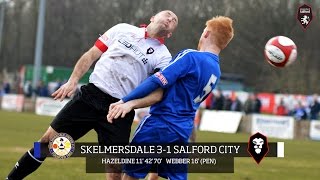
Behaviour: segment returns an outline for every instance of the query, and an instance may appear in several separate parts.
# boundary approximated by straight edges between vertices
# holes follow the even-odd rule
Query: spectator
[[[313,100],[310,106],[310,119],[313,120],[317,120],[318,118],[318,117],[320,110],[320,103],[318,101],[318,95],[316,94],[313,95]]]
[[[231,111],[242,111],[242,103],[241,102],[238,98],[237,96],[233,102],[232,101],[231,107]]]
[[[295,109],[294,114],[294,118],[295,116],[296,120],[306,120],[307,118],[307,114],[305,108],[302,104],[300,101]]]
[[[261,101],[255,93],[253,96],[254,100],[253,101],[253,112],[256,113],[260,113],[261,111],[261,105],[262,107]]]
[[[4,94],[4,90],[2,84],[0,84],[0,97],[4,96],[5,92]]]
[[[283,99],[281,98],[279,106],[277,106],[275,114],[277,115],[284,116],[288,115],[288,111],[285,105],[284,104]]]
[[[213,102],[214,96],[214,95],[211,91],[205,101],[205,108],[208,109],[212,109]]]
[[[214,94],[212,109],[217,110],[223,110],[224,102],[224,97],[221,90],[219,89],[215,95]]]
[[[47,85],[44,85],[42,81],[39,81],[37,86],[36,91],[37,96],[46,97],[50,96],[49,95],[49,93]]]
[[[3,85],[4,92],[5,94],[9,94],[11,91],[11,86],[9,82],[7,81],[5,81]]]
[[[26,81],[24,85],[24,86],[23,90],[26,97],[31,97],[32,95],[32,93],[33,89],[30,81]]]
[[[249,114],[255,112],[253,111],[254,101],[254,95],[252,94],[251,93],[246,101],[245,100],[244,106],[244,110],[246,114]]]
[[[229,95],[225,95],[227,96],[223,99],[225,99],[223,105],[223,110],[230,111],[231,110],[232,100]]]

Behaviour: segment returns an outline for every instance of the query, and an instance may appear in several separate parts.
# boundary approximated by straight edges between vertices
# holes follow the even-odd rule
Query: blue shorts
[[[177,133],[171,129],[169,124],[162,120],[150,116],[143,119],[140,123],[137,129],[131,142],[131,144],[178,144],[187,143],[189,139],[184,139]],[[156,169],[155,169],[159,176],[164,178],[168,178],[171,180],[183,180],[187,179],[187,164],[170,164],[162,163],[158,165],[156,165]],[[141,178],[145,178],[152,168],[154,168],[155,166],[151,164],[128,164],[124,166],[124,172],[128,175],[132,177],[140,179]],[[163,159],[162,162],[166,162]]]

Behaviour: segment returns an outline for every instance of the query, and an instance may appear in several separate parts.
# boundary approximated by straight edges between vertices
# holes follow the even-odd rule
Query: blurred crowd
[[[16,94],[24,94],[26,98],[27,97],[37,96],[44,97],[50,97],[50,95],[60,87],[64,82],[58,80],[55,82],[51,82],[48,84],[47,84],[42,81],[38,81],[38,82],[35,88],[32,87],[32,83],[31,81],[27,81],[20,86],[19,87],[13,86],[11,85],[13,84],[8,82],[10,81],[4,81],[1,83],[0,84],[0,96],[2,96],[5,94],[11,94],[9,93]]]
[[[247,114],[257,113],[261,113],[262,102],[261,101],[256,93],[252,93],[248,95],[248,98],[240,100],[237,96],[235,97],[231,97],[227,94],[223,94],[223,92],[219,89],[209,94],[204,104],[205,109],[215,110],[219,110],[234,111],[243,112]],[[297,120],[319,120],[320,106],[318,94],[314,94],[311,100],[307,103],[303,103],[299,101],[292,109],[292,104],[285,103],[283,99],[281,99],[274,109],[273,114],[283,116],[293,116]],[[35,88],[32,87],[32,84],[29,80],[22,84],[19,91],[13,84],[7,81],[0,82],[0,96],[11,93],[18,94],[23,94],[27,97],[37,96],[44,97],[48,97],[62,85],[66,82],[58,80],[57,81],[46,84],[41,81],[38,82]],[[290,107],[287,105],[291,105]]]
[[[243,103],[236,96],[234,100],[232,100],[232,98],[227,95],[223,95],[222,91],[220,90],[219,90],[215,93],[210,93],[205,102],[205,107],[206,109],[217,110],[236,111],[242,111],[246,113],[246,114],[255,113],[260,113],[261,106],[261,102],[259,98],[254,94],[250,94],[247,100]]]
[[[3,96],[5,94],[9,94],[11,91],[11,84],[7,81],[3,81],[5,82],[0,83],[0,96]]]
[[[240,101],[238,97],[231,98],[229,95],[224,95],[221,90],[218,90],[214,93],[210,93],[206,100],[204,105],[205,109],[215,110],[219,110],[234,111],[243,112],[247,114],[257,113],[261,113],[262,102],[259,98],[256,93],[251,93],[245,101]],[[301,101],[296,104],[294,108],[289,108],[284,102],[282,98],[279,103],[276,107],[273,112],[274,115],[287,116],[293,116],[297,120],[318,120],[320,111],[320,105],[317,94],[314,94],[312,100],[305,106]]]

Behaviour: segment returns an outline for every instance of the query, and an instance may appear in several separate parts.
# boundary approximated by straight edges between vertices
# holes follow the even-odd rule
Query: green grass
[[[289,140],[269,139],[269,142],[285,141],[285,158],[264,158],[258,166],[252,158],[235,158],[235,173],[228,174],[226,173],[210,173],[206,174],[202,173],[189,173],[189,179],[194,180],[212,180],[216,179],[237,180],[253,180],[257,179],[262,180],[288,180],[299,180],[303,179],[306,180],[319,179],[320,175],[320,142],[305,140]],[[39,116],[28,113],[20,113],[0,111],[0,179],[4,179],[8,173],[22,154],[33,146],[33,142],[38,140],[48,127],[53,117]],[[99,174],[89,174],[85,173],[85,158],[70,158],[66,160],[59,160],[51,158],[47,158],[43,165],[34,173],[26,178],[32,180],[44,179],[48,180],[55,179],[64,180],[105,179],[105,175],[101,173]],[[238,133],[236,134],[230,134],[206,132],[197,132],[197,141],[202,142],[248,142],[249,134]],[[96,142],[96,135],[93,130],[78,141]]]

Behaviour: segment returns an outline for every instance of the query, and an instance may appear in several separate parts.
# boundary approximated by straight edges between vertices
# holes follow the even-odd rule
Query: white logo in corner
[[[254,145],[255,144],[254,148],[256,153],[259,154],[261,153],[262,147],[264,143],[264,140],[261,138],[257,138],[253,139],[253,141]]]

